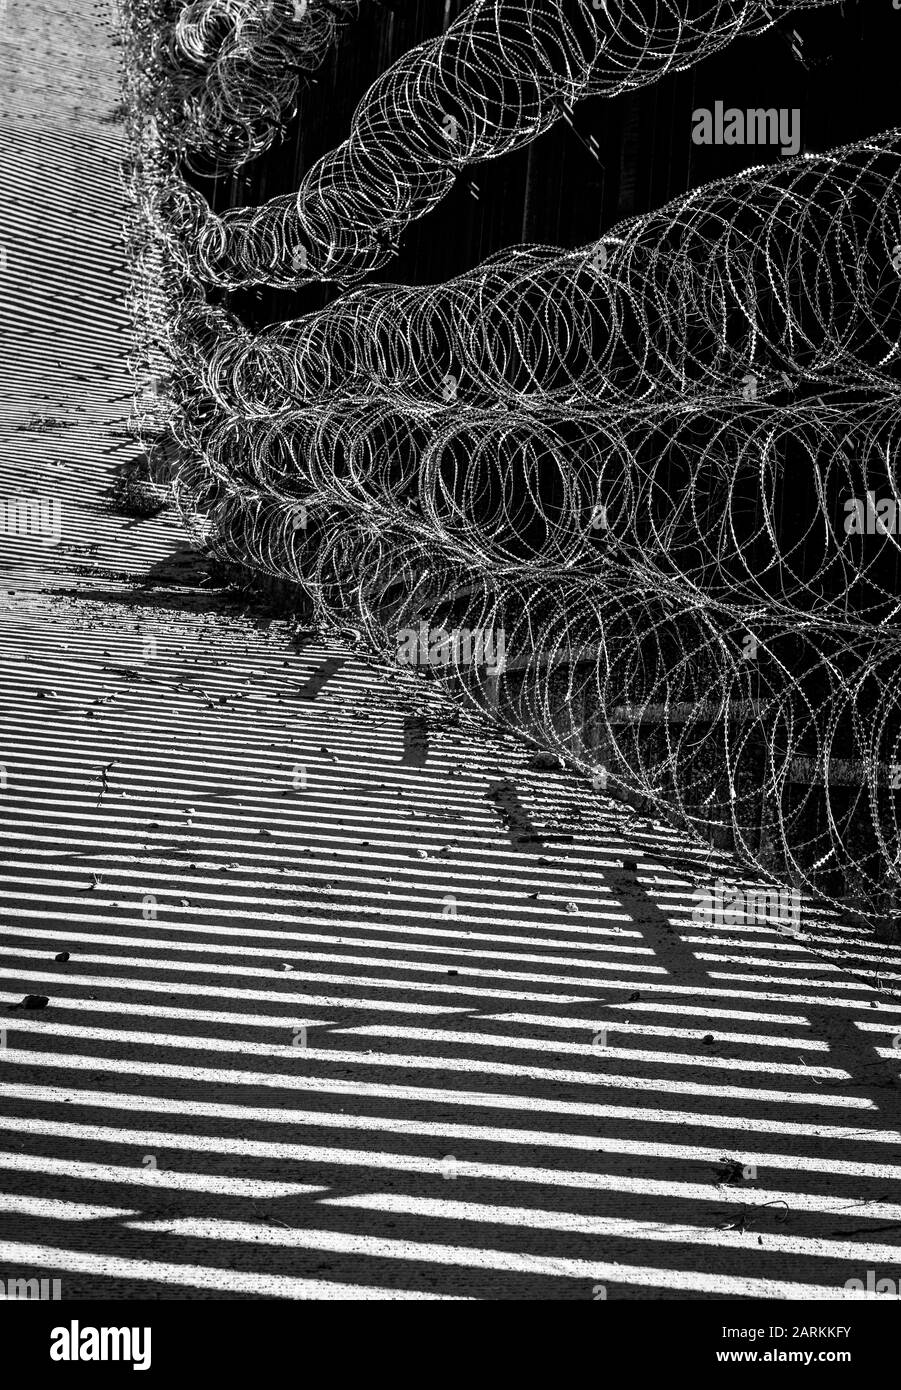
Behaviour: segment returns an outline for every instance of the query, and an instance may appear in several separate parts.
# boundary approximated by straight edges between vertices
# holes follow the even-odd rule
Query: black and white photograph
[[[41,1379],[186,1369],[173,1348],[187,1326],[229,1341],[253,1343],[264,1384],[312,1322],[304,1302],[581,1302],[586,1346],[622,1347],[626,1367],[730,1376],[729,1363],[862,1369],[877,1345],[897,1346],[895,1314],[862,1307],[901,1296],[901,0],[0,0],[0,1337]],[[335,1330],[374,1370],[394,1356],[368,1325]]]

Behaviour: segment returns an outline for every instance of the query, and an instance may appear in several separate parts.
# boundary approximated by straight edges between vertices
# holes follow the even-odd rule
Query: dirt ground
[[[74,15],[10,0],[0,55],[0,116],[14,156],[0,174],[7,256],[0,310],[11,383],[0,408],[0,490],[60,500],[60,544],[0,537],[0,1277],[60,1277],[63,1297],[613,1299],[864,1296],[847,1282],[897,1276],[901,1246],[901,954],[805,904],[800,937],[757,923],[723,926],[697,919],[695,889],[738,878],[729,858],[697,851],[456,710],[438,691],[216,587],[172,516],[123,517],[113,504],[128,398],[118,228],[116,88],[111,16],[104,3]]]

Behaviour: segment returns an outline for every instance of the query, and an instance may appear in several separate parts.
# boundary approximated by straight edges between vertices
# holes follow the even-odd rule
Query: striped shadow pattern
[[[0,867],[3,1052],[0,1061],[0,1185],[6,1274],[61,1277],[64,1297],[598,1299],[602,1298],[863,1297],[846,1283],[896,1268],[901,1234],[898,953],[804,905],[800,938],[761,923],[721,924],[699,915],[692,890],[717,878],[739,885],[727,861],[686,852],[666,828],[638,820],[507,741],[466,726],[438,693],[375,670],[323,639],[221,613],[221,599],[182,589],[143,597],[113,586],[6,616],[16,647],[3,646],[1,745],[5,751]],[[531,833],[503,813],[496,788],[510,788]],[[425,758],[405,757],[409,721],[417,721]]]

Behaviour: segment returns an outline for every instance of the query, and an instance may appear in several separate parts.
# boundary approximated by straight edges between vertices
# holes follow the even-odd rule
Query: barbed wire
[[[189,170],[208,177],[236,168],[266,152],[284,133],[296,114],[300,90],[370,0],[198,0],[185,6],[168,0],[119,0],[120,9],[132,31],[139,25],[148,32],[147,59],[161,79],[154,90],[156,118],[167,126],[169,140]]]
[[[506,250],[445,284],[433,286],[369,285],[346,294],[323,309],[250,335],[226,310],[190,304],[171,326],[176,340],[205,335],[213,346],[205,355],[201,390],[247,418],[272,415],[337,394],[390,394],[406,406],[536,407],[585,410],[715,395],[748,400],[834,386],[854,377],[876,389],[895,389],[901,300],[901,132],[895,130],[835,152],[757,169],[677,199],[654,214],[620,224],[599,241],[575,251],[535,246]]]
[[[188,526],[217,555],[302,585],[322,626],[354,636],[370,650],[444,680],[508,728],[527,732],[607,787],[669,815],[699,842],[722,835],[757,870],[892,915],[901,874],[901,684],[897,678],[901,511],[896,471],[901,323],[901,129],[823,154],[751,170],[684,195],[650,215],[625,220],[588,248],[516,247],[439,286],[363,285],[305,317],[250,334],[228,310],[206,303],[200,271],[210,234],[205,212],[178,169],[178,145],[137,114],[129,130],[138,156],[130,182],[139,281],[135,359],[154,356],[166,381],[161,412],[180,452],[176,490]],[[228,266],[266,265],[267,283],[281,284],[285,249],[252,210],[238,252],[226,236],[216,252]],[[484,50],[509,62],[514,114],[525,66],[554,68],[535,26]],[[696,5],[716,25],[772,22],[772,6]],[[359,239],[329,243],[358,270],[370,254],[365,213]],[[420,86],[431,102],[432,48],[420,46]],[[596,17],[564,26],[556,58]],[[500,27],[512,5],[472,6]],[[375,208],[384,191],[374,176],[365,205]],[[670,40],[649,30],[658,59]]]
[[[292,482],[278,491],[236,481],[233,469],[216,478],[206,459],[195,457],[182,472],[187,514],[203,521],[197,534],[225,558],[298,582],[312,599],[323,625],[356,636],[392,663],[422,633],[416,664],[424,674],[442,678],[511,730],[525,730],[590,775],[601,789],[615,789],[666,813],[701,842],[720,832],[761,872],[782,874],[828,898],[829,873],[840,870],[843,890],[874,905],[898,877],[901,731],[897,641],[818,623],[812,616],[788,619],[762,609],[736,620],[714,603],[661,583],[615,554],[599,559],[591,572],[543,573],[478,565],[442,550],[424,525],[413,526],[400,505],[391,519],[367,500],[338,502]],[[483,633],[495,660],[473,660],[473,646],[459,637]]]
[[[648,17],[643,6],[618,0],[476,0],[439,36],[413,48],[376,79],[354,112],[349,138],[307,170],[296,193],[276,197],[260,207],[234,208],[216,216],[198,194],[192,200],[193,234],[187,242],[194,272],[207,283],[229,288],[262,284],[292,287],[320,279],[353,285],[393,259],[404,228],[436,207],[469,164],[495,159],[526,145],[567,115],[575,103],[591,96],[613,96],[656,81],[667,72],[684,70],[722,50],[737,37],[762,34],[782,12],[833,5],[839,0],[801,0],[801,4],[764,4],[757,0],[656,0]],[[250,75],[242,70],[247,109],[269,109],[270,95],[264,86],[251,92]]]

